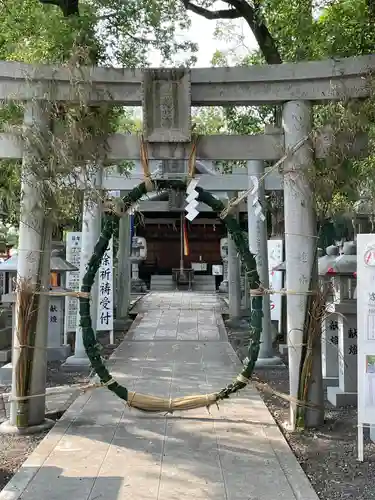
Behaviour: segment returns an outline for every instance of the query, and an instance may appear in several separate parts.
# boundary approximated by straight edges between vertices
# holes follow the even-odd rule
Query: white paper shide
[[[272,270],[283,262],[283,241],[276,239],[269,239],[268,242],[268,256],[269,278],[269,284],[271,289],[275,291],[280,291],[282,288],[282,271],[276,271]],[[271,308],[271,320],[281,322],[281,293],[277,293],[270,296]]]

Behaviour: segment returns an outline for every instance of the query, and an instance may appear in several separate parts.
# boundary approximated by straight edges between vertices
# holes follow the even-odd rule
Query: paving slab
[[[0,500],[64,500],[71,498],[82,500],[182,500],[318,500],[317,496],[256,390],[250,387],[216,407],[171,415],[151,415],[131,410],[107,389],[97,389],[79,396],[0,495]],[[144,297],[137,304],[139,315],[127,337],[113,354],[109,363],[112,375],[131,390],[169,398],[197,393],[209,393],[223,387],[232,380],[241,368],[239,361],[227,340],[220,315],[221,301],[216,295],[205,295],[205,300],[180,293],[160,294],[155,292]]]

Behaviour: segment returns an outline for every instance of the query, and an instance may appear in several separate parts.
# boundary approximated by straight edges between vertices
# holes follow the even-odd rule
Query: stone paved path
[[[106,389],[99,389],[79,397],[27,461],[0,496],[0,500],[163,500],[319,500],[255,389],[249,388],[211,411],[199,410],[172,416],[143,414],[129,409]],[[239,362],[227,341],[221,317],[218,313],[222,306],[220,299],[213,295],[175,293],[151,293],[135,305],[140,313],[129,335],[116,351],[111,361],[112,375],[133,390],[165,397],[211,392],[225,386],[240,370]]]

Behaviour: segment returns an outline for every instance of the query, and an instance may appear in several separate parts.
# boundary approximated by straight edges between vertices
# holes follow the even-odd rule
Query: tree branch
[[[373,22],[375,21],[375,1],[373,0],[367,0],[367,5],[369,16],[370,21]]]
[[[234,9],[230,9],[214,11],[204,8],[192,3],[188,0],[182,0],[184,7],[188,10],[205,18],[210,20],[227,19],[236,19],[242,17],[242,14],[238,12]]]
[[[42,4],[46,4],[58,6],[62,11],[64,17],[68,17],[74,15],[79,16],[79,9],[78,0],[39,0]]]
[[[282,59],[275,41],[264,22],[261,20],[257,10],[253,7],[245,0],[222,0],[235,9],[247,23],[252,31],[262,53],[265,59],[268,64],[282,64]],[[255,4],[259,7],[259,3]]]

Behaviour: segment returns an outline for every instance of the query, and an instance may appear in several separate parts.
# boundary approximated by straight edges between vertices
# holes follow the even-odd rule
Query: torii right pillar
[[[317,283],[313,275],[315,266],[317,237],[317,223],[315,214],[313,196],[308,177],[308,171],[313,163],[313,148],[311,142],[311,103],[303,101],[291,101],[284,104],[283,109],[283,125],[285,141],[285,153],[295,148],[295,152],[290,154],[284,162],[284,201],[285,223],[286,269],[287,308],[287,326],[290,390],[290,395],[298,399],[300,367],[304,340],[303,336],[307,304],[308,293],[312,286],[316,289]],[[321,372],[321,361],[320,352],[313,352],[314,361],[313,365],[312,381],[309,392],[309,400],[323,407],[323,392]],[[306,416],[305,425],[310,427],[322,424],[323,413],[320,409],[314,410],[309,409]],[[297,406],[291,402],[290,407],[290,423],[292,428],[296,426]]]

